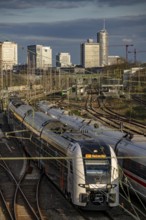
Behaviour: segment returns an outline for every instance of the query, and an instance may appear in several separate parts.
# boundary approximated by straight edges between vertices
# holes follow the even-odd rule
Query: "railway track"
[[[77,103],[66,103],[61,105],[67,107],[69,107],[77,109],[81,111],[86,111],[90,118],[95,118],[93,119],[97,120],[106,126],[108,126],[117,130],[125,131],[125,132],[133,134],[145,135],[146,133],[146,125],[137,121],[136,120],[127,118],[115,112],[110,108],[107,107],[106,104],[98,99],[97,100],[97,95],[88,95],[88,97],[84,105],[83,104],[81,105]]]
[[[132,95],[132,99],[140,104],[141,104],[146,107],[146,100],[143,99],[135,95]]]
[[[130,215],[122,215],[122,212],[118,217],[116,212],[109,213],[105,212],[94,212],[96,213],[91,212],[81,211],[73,207],[71,208],[72,205],[64,198],[58,193],[58,190],[53,190],[53,187],[50,186],[46,180],[42,180],[43,178],[40,174],[38,169],[36,173],[34,166],[33,167],[32,172],[28,173],[28,167],[25,161],[25,170],[23,166],[23,173],[19,174],[16,179],[12,177],[14,188],[11,194],[11,201],[15,197],[14,203],[12,203],[11,208],[5,211],[8,214],[3,216],[5,216],[4,220],[7,219],[25,219],[29,220],[34,219],[42,219],[46,220],[51,218],[54,219],[64,219],[62,220],[71,219],[77,219],[81,220],[84,219],[89,220],[93,220],[98,218],[98,220],[103,219],[107,220],[111,219],[120,220],[130,219],[134,219],[128,216]],[[1,199],[1,203],[3,200],[3,208],[8,201],[8,197],[7,199]],[[5,173],[11,173],[11,168],[9,171],[10,165],[8,168],[4,161],[5,166],[8,171]],[[11,156],[12,149],[8,145],[6,150],[8,150]],[[2,193],[0,198],[5,198],[4,194],[7,192]],[[18,166],[15,165],[14,167],[16,168],[18,173]],[[5,174],[8,180],[10,178]],[[15,204],[17,203],[20,207]],[[5,152],[6,155],[8,152]],[[30,167],[32,167],[32,163],[31,165]]]
[[[41,188],[40,192],[41,192],[40,198],[40,202],[41,212],[46,214],[46,220],[49,219],[55,219],[66,220],[70,219],[72,220],[76,219],[78,220],[82,220],[87,219],[79,213],[75,208],[65,197],[60,190],[54,183],[47,175],[44,175],[40,187]],[[44,200],[45,197],[46,202]],[[45,206],[44,203],[44,201],[45,202]]]
[[[19,156],[23,156],[23,152],[21,148],[19,148],[19,144],[17,143],[12,139],[7,140],[3,132],[8,131],[9,130],[9,126],[7,126],[7,122],[4,114],[1,114],[0,117],[2,124],[3,131],[1,129],[0,132],[1,139],[0,142],[0,195],[2,207],[0,214],[1,219],[14,219],[14,207],[13,198],[16,188],[16,183],[18,179],[21,174],[21,169],[23,165],[23,161],[17,161],[17,162],[11,159],[11,158]],[[4,158],[6,159],[4,161],[3,157]],[[15,177],[14,179],[14,175],[15,173]],[[19,166],[19,171],[18,169]]]
[[[30,174],[27,174],[27,169],[26,169],[23,176],[21,178],[17,184],[17,186],[14,197],[14,209],[15,219],[28,219],[32,220],[34,219],[39,220],[43,219],[40,214],[40,210],[38,205],[38,201],[37,190],[39,176],[36,177],[38,178],[33,179],[27,176]]]
[[[20,220],[27,219],[41,219],[40,216],[36,218],[36,214],[33,210],[32,206],[30,202],[27,198],[30,193],[25,195],[24,189],[22,186],[22,182],[24,182],[28,172],[28,163],[27,165],[28,160],[25,160],[25,154],[21,145],[16,139],[12,132],[11,132],[6,120],[5,115],[1,115],[1,119],[3,123],[3,132],[1,129],[0,154],[0,163],[1,169],[0,176],[1,182],[0,180],[1,196],[1,202],[3,205],[3,209],[1,213],[0,212],[0,216],[2,215],[1,219],[5,220],[10,219],[16,220],[22,219]],[[10,131],[12,138],[7,139],[5,135],[5,132],[9,133]],[[34,197],[34,202],[36,199],[36,197]],[[21,208],[24,207],[25,205],[25,208]]]
[[[113,111],[109,108],[107,108],[105,104],[100,102],[97,100],[97,96],[89,95],[84,104],[82,103],[81,105],[77,103],[68,103],[70,104],[63,102],[65,103],[61,104],[58,105],[67,108],[71,107],[72,108],[80,110],[82,113],[82,111],[87,112],[88,117],[92,118],[99,121],[100,123],[115,129],[118,130],[123,131],[127,133],[134,134],[145,135],[146,133],[146,127],[144,124],[140,123],[137,121],[136,120],[127,118]]]
[[[22,219],[20,220],[27,219],[37,219],[41,220],[42,219],[39,215],[38,207],[38,205],[34,212],[33,202],[29,199],[32,195],[32,189],[33,187],[30,179],[28,179],[28,163],[27,165],[28,160],[25,160],[25,154],[22,146],[16,139],[12,134],[6,120],[5,115],[1,115],[1,120],[3,124],[2,130],[0,132],[1,137],[0,146],[0,183],[0,200],[1,206],[0,215],[0,219],[7,220],[11,219],[13,220]],[[12,138],[5,138],[5,132],[11,132]],[[36,201],[37,196],[34,195],[32,200]]]
[[[23,147],[16,140],[14,136],[12,139],[6,139],[5,136],[2,140],[0,149],[1,153],[0,168],[1,169],[0,176],[1,181],[0,184],[1,189],[0,194],[0,202],[2,209],[0,215],[2,220],[30,220],[37,219],[41,220],[53,219],[64,219],[62,220],[71,219],[88,220],[92,218],[87,217],[85,213],[81,212],[73,206],[57,190],[53,188],[53,186],[46,181],[44,175],[40,175],[40,170],[31,163],[29,165],[27,160],[22,149]],[[14,157],[23,157],[24,155],[24,160],[13,160]],[[8,134],[8,127],[4,129]],[[104,215],[102,213],[102,218]],[[36,163],[37,165],[40,163]]]
[[[128,212],[136,218],[134,219],[141,220],[145,220],[146,218],[146,203],[135,193],[137,192],[131,192],[129,189],[129,185],[125,186],[125,184],[121,187],[120,191],[121,205],[121,207],[127,211],[128,210],[130,211]]]
[[[107,109],[103,103],[99,105],[98,103],[98,107],[93,106],[93,97],[91,96],[89,96],[87,100],[85,108],[86,108],[86,112],[87,111],[102,123],[109,126],[117,129],[120,130],[127,132],[127,133],[144,135],[146,132],[146,126],[133,120],[134,121],[128,119],[125,117],[118,114],[114,112],[110,109]],[[99,107],[100,105],[100,109]]]
[[[117,120],[122,121],[124,122],[122,123],[126,123],[129,124],[133,126],[137,126],[140,130],[141,133],[145,133],[146,131],[146,125],[137,121],[132,118],[133,119],[130,119],[119,114],[114,112],[112,109],[107,107],[106,104],[103,103],[103,105],[101,107],[102,110],[108,114],[112,116],[112,114],[114,118],[115,116]]]
[[[5,160],[2,159],[3,158],[1,155],[1,166],[1,168],[2,166],[6,173],[5,178],[3,178],[3,185],[1,185],[2,190],[1,195],[3,202],[5,205],[6,210],[9,215],[10,219],[19,220],[19,219],[23,220],[28,219],[36,219],[41,220],[42,218],[38,215],[40,214],[36,214],[38,209],[35,209],[34,211],[34,204],[32,207],[33,202],[32,199],[32,197],[34,201],[36,197],[35,198],[32,194],[32,184],[29,179],[29,181],[28,184],[21,185],[23,180],[23,183],[26,176],[27,170],[27,166],[25,169],[24,173],[19,180],[17,180],[11,169],[10,169],[5,161]],[[27,188],[27,193],[26,191]],[[3,162],[3,166],[2,164]],[[10,181],[11,179],[11,183]]]
[[[64,220],[75,220],[73,219],[82,220],[104,220],[102,219],[107,220],[133,220],[136,218],[129,216],[131,215],[127,212],[125,211],[121,211],[124,209],[118,208],[114,208],[113,210],[111,209],[107,211],[89,211],[80,209],[72,204],[73,203],[69,203],[66,199],[64,195],[60,190],[53,182],[53,181],[48,178],[49,184],[47,184],[51,187],[55,188],[55,191],[57,190],[57,192],[59,191],[60,195],[63,198],[59,201],[62,201],[61,204],[57,204],[59,205],[59,210],[58,208],[54,208],[53,210],[55,214],[53,219],[60,219],[60,218]],[[53,201],[54,204],[57,202]],[[65,203],[63,202],[64,200],[65,202]],[[58,194],[56,195],[59,196]],[[63,208],[62,206],[63,203]],[[50,184],[51,182],[51,186]]]
[[[37,195],[39,199],[38,200],[38,204],[40,211],[40,216],[45,220],[49,219],[51,217],[52,219],[56,219],[69,220],[67,219],[74,220],[74,219],[81,220],[91,220],[97,219],[97,215],[99,220],[103,220],[103,218],[106,220],[114,220],[114,219],[109,213],[103,212],[97,212],[91,213],[93,212],[88,212],[85,210],[80,209],[73,205],[65,196],[60,189],[55,183],[55,178],[56,180],[55,173],[53,178],[53,175],[51,180],[48,175],[44,174],[42,179],[40,181],[38,188],[39,189]],[[29,157],[34,156],[34,152],[32,152],[33,156],[29,154]],[[40,167],[40,163],[35,162],[36,166],[39,164]],[[44,199],[45,197],[45,201],[44,203]]]
[[[135,200],[133,200],[133,198],[129,196],[130,194],[129,185],[127,184],[128,193],[124,196],[123,197],[123,193],[121,194],[120,195],[121,200],[120,201],[121,207],[124,211],[125,212],[129,213],[130,216],[131,214],[133,218],[139,220],[145,220],[146,218],[146,204],[142,201],[141,200],[138,195],[135,196]],[[92,101],[90,106],[90,102],[87,102],[86,104],[88,108],[93,108],[93,114],[94,112],[94,107],[96,106],[92,106],[93,104],[93,102]],[[98,114],[99,116],[103,116],[103,115],[99,110],[97,114],[95,112],[95,119],[97,115]],[[143,127],[143,125],[139,124],[139,126]],[[98,105],[98,109],[100,107],[99,103]],[[136,194],[136,192],[132,192],[135,194]],[[121,179],[121,183],[122,185],[122,181]],[[111,118],[111,117],[112,116],[108,117]],[[120,214],[123,215],[123,214],[124,213]],[[126,216],[125,219],[127,219]],[[122,188],[124,187],[123,185]],[[94,100],[96,100],[95,98]],[[76,106],[75,104],[74,106]],[[135,126],[135,123],[134,124]],[[124,184],[125,186],[125,183]]]
[[[1,188],[0,193],[0,203],[1,211],[0,213],[1,219],[8,219],[12,220],[14,219],[13,214],[13,208],[12,203],[13,203],[11,194],[12,195],[13,195],[15,188],[11,179],[11,175],[9,174],[9,170],[7,170],[7,168],[2,164],[2,160],[1,162],[0,167],[0,172],[3,177],[2,181],[1,179],[0,188]],[[5,193],[4,184],[6,188],[7,189]]]

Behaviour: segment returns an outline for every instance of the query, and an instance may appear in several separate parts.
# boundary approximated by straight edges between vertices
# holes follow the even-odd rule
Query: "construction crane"
[[[132,44],[126,44],[124,45],[109,45],[112,46],[125,46],[126,54],[126,60],[128,63],[128,47],[131,46],[135,46]]]
[[[146,51],[137,51],[135,48],[134,51],[128,51],[128,53],[133,53],[134,55],[134,63],[138,62],[137,61],[137,53],[146,53]]]

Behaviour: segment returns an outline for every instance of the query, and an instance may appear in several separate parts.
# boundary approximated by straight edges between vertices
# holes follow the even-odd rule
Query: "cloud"
[[[96,38],[96,33],[101,30],[101,19],[77,19],[79,20],[65,21],[56,22],[48,23],[1,23],[0,24],[1,33],[10,34],[14,33],[13,34],[21,36],[38,36],[54,38],[71,39],[69,38],[75,39],[79,39]],[[146,32],[145,29],[146,19],[146,15],[143,15],[139,16],[127,16],[112,18],[107,19],[106,22],[106,27],[109,33],[109,37],[111,35],[118,35],[116,34],[123,35],[138,35],[145,36]]]
[[[49,37],[56,37],[68,39],[71,38],[77,39],[80,38],[84,38],[84,36],[88,36],[89,32],[90,32],[91,35],[94,34],[94,30],[96,32],[93,27],[99,25],[97,24],[102,22],[94,19],[87,20],[85,19],[81,19],[79,20],[70,21],[62,22],[42,23],[22,23],[24,24],[16,23],[0,23],[0,25],[1,33],[10,34],[12,33],[21,36],[29,36],[29,35]]]
[[[53,49],[53,53],[57,53],[61,51],[65,51],[69,52],[73,55],[74,63],[79,63],[80,43],[85,42],[89,38],[93,38],[96,42],[96,34],[102,29],[101,23],[101,19],[77,19],[70,21],[64,21],[48,23],[0,23],[0,31],[1,29],[0,37],[0,41],[9,40],[25,46],[32,44],[38,44],[49,45]],[[131,43],[139,50],[144,50],[145,41],[146,37],[146,30],[145,26],[146,22],[146,15],[139,16],[125,16],[113,18],[106,19],[106,28],[108,32],[109,36],[109,45],[118,44],[118,45],[122,44]],[[123,53],[123,56],[125,56],[124,52],[124,47],[110,47],[110,53],[119,55]]]
[[[140,1],[134,0],[94,0],[89,0],[91,1],[85,0],[40,0],[17,0],[0,0],[0,8],[1,10],[6,9],[28,9],[37,7],[41,7],[58,8],[71,8],[82,7],[88,4],[94,4],[99,7],[106,6],[114,7],[119,6],[131,6],[145,3],[145,0],[138,0]]]
[[[78,20],[62,22],[44,23],[28,23],[18,24],[0,23],[0,31],[1,29],[0,37],[0,41],[7,40],[14,41],[19,44],[19,43],[23,45],[36,44],[50,45],[53,48],[60,51],[68,50],[76,48],[80,49],[80,43],[84,42],[89,38],[93,38],[96,43],[96,35],[101,29],[101,19],[80,19]],[[146,15],[141,16],[126,16],[115,18],[111,18],[106,21],[106,28],[108,32],[109,36],[109,45],[119,44],[120,45],[125,44],[130,42],[136,46],[134,47],[139,47],[143,48],[145,44],[146,34],[145,28],[146,20]],[[110,50],[115,49],[111,47]],[[1,36],[5,36],[2,39]]]
[[[111,36],[112,35],[116,34],[116,36],[119,32],[119,35],[132,36],[136,36],[141,38],[141,37],[145,38],[146,36],[145,26],[146,22],[146,15],[141,15],[137,16],[126,16],[114,18],[110,18],[108,21],[108,27],[110,31]]]
[[[138,0],[140,1],[134,0],[99,0],[97,1],[102,7],[102,5],[106,5],[111,7],[122,6],[131,6],[141,4],[145,4],[145,0]]]
[[[43,7],[58,8],[67,8],[72,7],[74,8],[78,7],[83,6],[83,5],[88,3],[88,0],[48,0],[50,1],[46,0],[22,0],[24,1],[16,0],[10,0],[4,1],[6,0],[1,0],[0,3],[0,9],[26,9],[38,7]],[[91,0],[90,3],[94,2],[94,0]]]

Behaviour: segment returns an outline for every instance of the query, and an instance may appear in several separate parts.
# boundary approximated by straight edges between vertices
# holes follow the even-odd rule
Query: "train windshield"
[[[89,184],[103,183],[103,184],[108,182],[110,177],[110,165],[108,159],[85,159],[85,167],[86,179],[86,183]]]

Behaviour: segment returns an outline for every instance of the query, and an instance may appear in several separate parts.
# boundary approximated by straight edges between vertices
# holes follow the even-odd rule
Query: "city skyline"
[[[22,0],[24,1],[16,0],[15,1],[9,0],[6,1],[2,0],[0,2],[0,41],[10,40],[18,43],[19,49],[19,63],[24,63],[26,60],[26,49],[28,45],[39,44],[49,46],[52,48],[53,56],[53,61],[55,64],[55,57],[58,52],[70,52],[73,64],[80,64],[80,44],[85,42],[88,38],[92,38],[96,43],[96,36],[99,31],[103,29],[105,19],[105,27],[109,35],[109,55],[119,55],[125,58],[125,46],[111,46],[114,45],[121,45],[132,44],[135,46],[127,48],[133,52],[135,47],[137,51],[146,51],[146,12],[145,14],[146,6],[145,0],[136,1],[136,0],[123,1],[115,0],[93,0],[89,1],[85,0],[76,0],[72,1],[62,0],[54,1],[56,0],[44,0],[40,1],[36,0]],[[137,53],[137,60],[144,62],[146,62],[146,53]],[[134,60],[134,54],[128,54],[129,61]]]

